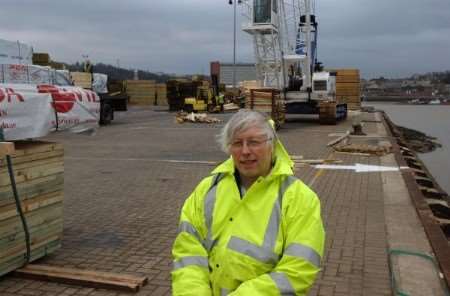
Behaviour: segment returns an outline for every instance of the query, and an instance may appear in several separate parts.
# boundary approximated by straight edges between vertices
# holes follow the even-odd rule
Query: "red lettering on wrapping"
[[[81,103],[82,99],[82,93],[80,91],[74,90],[73,91],[78,99],[78,101],[80,101]]]
[[[59,92],[59,90],[56,86],[52,85],[44,84],[40,84],[42,85],[37,85],[37,89],[39,93],[52,93]]]
[[[67,90],[64,88],[59,88],[53,85],[42,84],[37,86],[38,92],[41,93],[51,93],[52,97],[54,101],[54,106],[57,111],[63,113],[69,112],[73,107],[76,101],[83,102],[83,96],[85,96],[88,102],[99,102],[99,100],[96,93],[92,91],[88,90],[77,90],[75,89],[71,90]]]
[[[74,92],[68,92],[59,89],[55,86],[42,84],[37,86],[38,92],[41,93],[50,93],[52,97],[53,101],[52,105],[55,110],[60,113],[66,113],[72,110],[73,107],[76,100]]]
[[[92,91],[88,90],[85,90],[86,95],[88,99],[88,102],[98,102],[96,93]]]
[[[2,102],[6,98],[8,103],[11,103],[12,99],[13,98],[17,98],[15,99],[19,102],[24,102],[23,94],[17,93],[11,88],[5,88],[4,91],[1,88],[0,91],[0,102]]]
[[[11,64],[10,66],[9,64],[9,68],[10,70],[14,70],[25,71],[26,70],[26,66],[25,65],[15,64]]]

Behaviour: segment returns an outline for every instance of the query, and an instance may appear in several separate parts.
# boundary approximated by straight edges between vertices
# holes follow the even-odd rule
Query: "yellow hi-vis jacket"
[[[234,175],[234,164],[231,158],[220,165],[212,172],[212,176],[203,179],[186,201],[183,207],[180,219],[179,232],[175,240],[172,252],[174,260],[174,268],[172,272],[172,295],[250,295],[305,295],[312,285],[320,267],[320,262],[323,252],[325,235],[320,213],[320,202],[315,193],[292,175],[292,162],[281,143],[277,141],[275,150],[276,162],[269,175],[259,178],[247,191],[241,199]]]

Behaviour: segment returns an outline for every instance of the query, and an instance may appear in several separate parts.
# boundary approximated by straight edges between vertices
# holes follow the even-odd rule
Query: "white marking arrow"
[[[321,164],[313,166],[317,169],[327,169],[348,170],[353,170],[358,173],[365,172],[375,172],[398,171],[401,169],[406,169],[409,167],[390,167],[386,166],[368,165],[357,163],[353,165],[341,165]]]

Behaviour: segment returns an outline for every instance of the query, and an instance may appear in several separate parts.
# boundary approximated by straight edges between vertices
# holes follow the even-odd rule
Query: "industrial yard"
[[[403,13],[405,3],[384,1],[360,3],[306,0],[235,0],[191,3],[134,1],[112,4],[106,1],[67,3],[28,3],[19,9],[14,1],[6,0],[1,9],[0,28],[0,296],[147,296],[247,295],[356,296],[450,296],[450,210],[447,118],[450,101],[450,71],[445,71],[448,40],[442,38],[449,29],[446,14],[448,3],[423,4],[408,2],[408,15]]]
[[[113,124],[99,129],[96,135],[53,134],[44,139],[64,145],[64,228],[61,249],[36,262],[52,266],[104,271],[148,277],[148,283],[134,295],[170,295],[171,246],[176,235],[180,207],[199,180],[210,172],[225,156],[216,145],[214,138],[231,113],[213,115],[223,123],[206,124],[198,123],[175,123],[175,114],[162,107],[132,107],[128,112],[120,114]],[[279,136],[296,163],[296,175],[317,192],[321,200],[323,217],[326,229],[326,252],[318,279],[309,295],[392,295],[391,275],[394,274],[400,288],[409,291],[422,291],[416,295],[439,295],[440,285],[433,267],[423,259],[410,256],[388,256],[389,250],[402,249],[430,254],[431,247],[412,201],[416,198],[418,185],[412,187],[405,175],[413,176],[413,172],[405,168],[399,169],[401,153],[381,113],[362,113],[362,124],[366,136],[351,136],[350,142],[375,146],[392,144],[392,152],[381,155],[348,152],[340,153],[326,145],[352,129],[352,119],[333,126],[319,125],[313,120],[286,123],[279,131]],[[123,295],[118,290],[98,289],[23,279],[10,274],[0,280],[0,295]],[[315,168],[316,163],[351,166],[358,164],[398,168],[393,171],[364,171]],[[389,259],[393,259],[394,273],[389,272]],[[440,262],[443,268],[450,268],[445,260]],[[440,255],[448,253],[449,249],[441,251]]]

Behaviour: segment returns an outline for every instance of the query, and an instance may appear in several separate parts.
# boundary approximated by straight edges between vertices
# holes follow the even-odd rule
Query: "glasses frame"
[[[230,143],[229,146],[230,150],[236,151],[240,150],[244,148],[244,144],[250,150],[255,150],[259,149],[263,147],[266,142],[272,141],[272,138],[268,137],[264,139],[249,139],[237,140]]]

